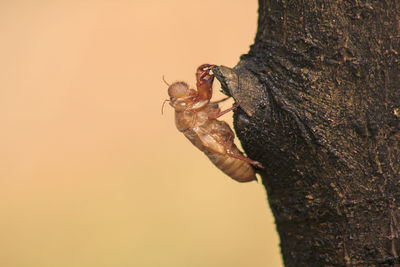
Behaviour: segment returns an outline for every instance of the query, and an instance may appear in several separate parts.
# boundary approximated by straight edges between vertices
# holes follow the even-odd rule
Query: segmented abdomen
[[[255,172],[250,164],[236,158],[231,157],[226,154],[224,155],[215,153],[211,153],[207,151],[205,153],[208,157],[214,164],[217,167],[233,179],[239,182],[247,182],[251,181],[256,180]]]

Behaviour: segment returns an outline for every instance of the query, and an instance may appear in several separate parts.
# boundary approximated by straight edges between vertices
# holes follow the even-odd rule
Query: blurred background
[[[82,266],[183,266],[282,266],[278,238],[264,189],[260,183],[239,184],[223,174],[175,128],[173,109],[167,104],[161,116],[161,104],[167,97],[167,87],[162,80],[163,74],[168,82],[183,80],[195,85],[194,72],[199,64],[210,63],[233,67],[253,42],[257,25],[257,1],[208,0],[198,1],[173,0],[163,1],[3,1],[0,6],[0,267],[35,266],[45,267]],[[221,105],[225,109],[232,105],[231,99]],[[231,123],[232,114],[222,117]],[[217,100],[224,96],[220,93],[214,93]],[[215,92],[219,90],[219,83],[215,82]]]

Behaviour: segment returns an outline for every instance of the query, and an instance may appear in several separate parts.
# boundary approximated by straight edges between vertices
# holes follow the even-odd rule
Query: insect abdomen
[[[249,163],[243,161],[229,156],[215,153],[205,152],[205,153],[214,164],[217,167],[233,179],[239,182],[248,182],[256,180],[255,173],[252,167]]]

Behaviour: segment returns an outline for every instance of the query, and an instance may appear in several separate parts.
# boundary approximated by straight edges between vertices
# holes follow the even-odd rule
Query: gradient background
[[[194,85],[194,72],[199,64],[208,63],[234,66],[252,43],[256,31],[257,1],[207,0],[197,1],[8,1],[2,0],[0,6],[0,267],[33,266],[43,267],[108,266],[116,267],[135,266],[264,266],[282,266],[278,238],[263,187],[258,183],[240,184],[224,175],[175,128],[172,108],[167,104],[160,115],[162,101],[167,98],[167,87],[161,79],[164,74],[169,82],[184,80]],[[223,104],[224,109],[232,104],[231,100]],[[223,98],[220,93],[215,93],[215,99]],[[231,114],[223,118],[231,122]]]

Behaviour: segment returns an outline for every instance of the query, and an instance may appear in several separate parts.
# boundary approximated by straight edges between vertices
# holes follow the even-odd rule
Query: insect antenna
[[[163,110],[165,103],[166,102],[171,100],[167,99],[165,100],[164,101],[162,105],[161,112],[162,116],[163,114]],[[162,74],[162,79],[164,83],[168,86],[170,86],[170,84],[165,80],[165,76],[163,75]]]
[[[170,84],[165,80],[165,76],[163,74],[162,79],[166,85],[170,86]]]
[[[171,100],[167,99],[165,101],[164,99],[162,106],[161,113],[163,116],[163,110],[165,103],[166,102]]]

